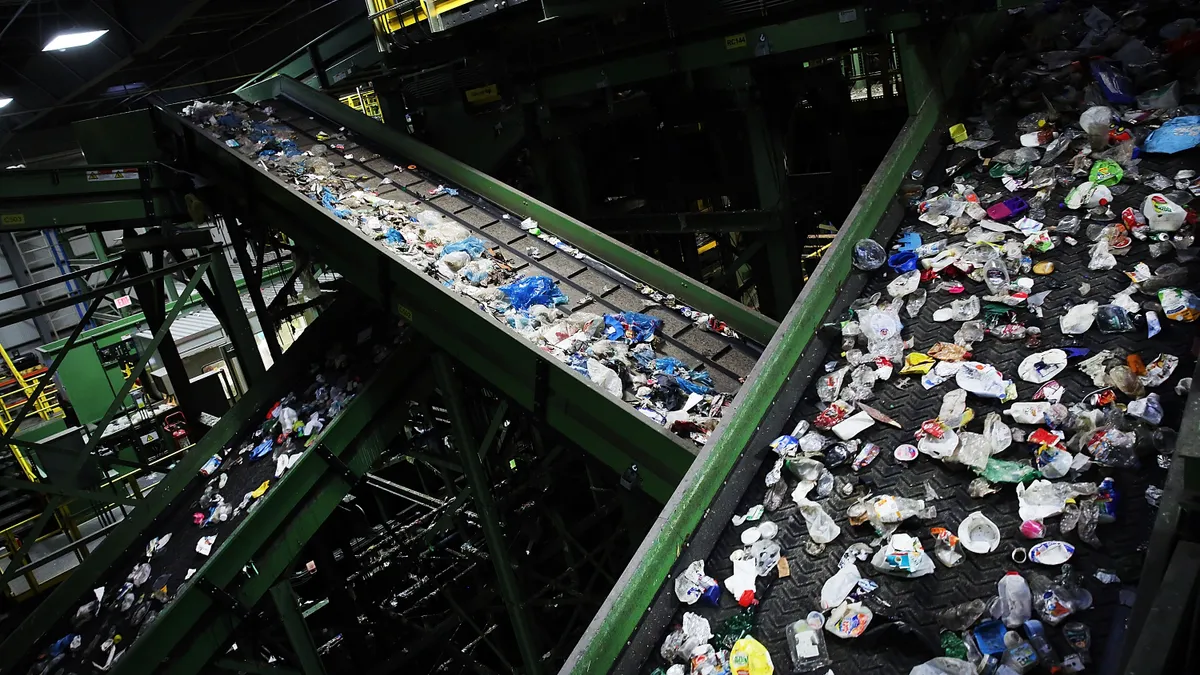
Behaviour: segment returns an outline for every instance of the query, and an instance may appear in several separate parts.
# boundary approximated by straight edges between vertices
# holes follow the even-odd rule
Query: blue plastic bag
[[[1200,116],[1186,116],[1170,119],[1146,138],[1145,147],[1146,152],[1172,154],[1200,146]]]
[[[568,298],[556,285],[553,280],[545,276],[523,277],[509,284],[499,288],[508,298],[513,307],[520,310],[525,310],[534,305],[542,305],[550,307],[568,302]]]
[[[274,441],[272,437],[268,437],[252,450],[249,457],[250,461],[257,461],[272,451]]]
[[[339,201],[329,188],[326,187],[322,189],[320,200],[323,206],[331,211],[337,218],[345,218],[351,215],[350,209],[338,206]]]
[[[401,245],[407,243],[399,229],[389,228],[386,234],[386,241],[391,244],[396,245]]]
[[[482,254],[484,250],[484,245],[483,241],[473,236],[470,236],[463,240],[445,245],[442,250],[441,257],[459,251],[464,251],[468,253],[472,259],[478,259]]]
[[[1099,61],[1094,61],[1091,66],[1091,71],[1103,94],[1107,100],[1113,103],[1128,104],[1136,103],[1133,85],[1129,78],[1118,68],[1110,63]]]
[[[654,365],[655,369],[666,374],[675,375],[683,372],[687,372],[687,368],[679,359],[672,357],[662,357],[655,360]]]
[[[608,314],[604,316],[605,325],[604,338],[613,341],[623,340],[630,344],[650,341],[663,324],[662,320],[654,316],[633,312],[624,312],[616,315]]]

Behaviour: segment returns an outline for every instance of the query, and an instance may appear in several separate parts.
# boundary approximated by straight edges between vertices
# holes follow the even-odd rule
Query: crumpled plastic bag
[[[623,312],[619,314],[604,314],[604,338],[613,341],[622,340],[629,344],[650,342],[663,324],[662,320],[655,316],[633,312]],[[565,295],[563,302],[566,302]]]
[[[772,659],[767,649],[760,643],[752,637],[744,637],[735,642],[730,651],[729,659],[730,673],[737,675],[772,675],[774,670]]]
[[[1066,507],[1067,500],[1075,497],[1097,493],[1098,487],[1093,483],[1055,483],[1039,479],[1031,482],[1027,485],[1019,483],[1016,489],[1019,503],[1019,514],[1022,520],[1041,520],[1061,514]]]
[[[707,643],[713,636],[709,622],[700,615],[690,612],[685,612],[683,619],[682,626],[668,635],[660,649],[660,654],[667,662],[686,662],[697,648]]]
[[[594,359],[589,358],[586,365],[589,378],[603,389],[615,397],[622,398],[623,388],[621,379],[617,372]]]
[[[1099,305],[1096,301],[1092,301],[1073,306],[1063,315],[1059,317],[1060,329],[1065,334],[1083,334],[1093,325]]]
[[[809,535],[813,542],[820,544],[827,544],[835,540],[840,534],[840,528],[824,509],[821,505],[806,498],[801,498],[795,500],[805,521]]]
[[[857,584],[862,577],[860,572],[854,562],[849,562],[836,573],[824,582],[821,591],[821,610],[827,611],[841,604]]]
[[[1193,148],[1200,145],[1200,116],[1184,116],[1170,119],[1147,137],[1144,146],[1145,152],[1172,154]]]
[[[551,278],[544,276],[532,276],[519,279],[512,283],[499,287],[508,298],[513,307],[519,310],[527,310],[534,305],[542,305],[548,307],[568,303],[568,298],[558,287]]]
[[[976,675],[976,668],[969,662],[959,659],[948,657],[937,657],[914,667],[910,671],[909,675]]]

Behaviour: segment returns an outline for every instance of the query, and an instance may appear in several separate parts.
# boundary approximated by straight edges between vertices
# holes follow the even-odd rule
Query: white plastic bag
[[[826,611],[841,604],[862,577],[860,572],[854,562],[849,562],[823,584],[821,592],[821,609]]]
[[[817,544],[828,544],[837,538],[840,534],[840,528],[823,508],[817,503],[805,498],[795,500],[805,521],[810,538]]]

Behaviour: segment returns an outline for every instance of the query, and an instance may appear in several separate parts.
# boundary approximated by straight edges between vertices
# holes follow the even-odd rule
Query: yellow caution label
[[[468,102],[474,104],[480,104],[493,102],[501,100],[497,84],[489,84],[484,86],[467,90],[464,93]]]
[[[734,34],[736,35],[725,36],[725,46],[727,50],[742,48],[747,46],[747,39],[745,33]]]
[[[411,321],[413,317],[413,313],[412,310],[401,304],[397,304],[397,313],[403,318],[408,321]]]
[[[24,214],[0,214],[0,225],[7,226],[24,225],[26,221]]]

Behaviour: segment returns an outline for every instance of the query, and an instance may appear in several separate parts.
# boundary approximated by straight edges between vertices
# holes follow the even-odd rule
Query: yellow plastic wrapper
[[[773,664],[768,650],[760,643],[752,637],[745,637],[734,643],[730,653],[730,667],[732,675],[772,675],[774,670]]]
[[[918,352],[911,352],[905,356],[904,367],[900,370],[901,374],[926,374],[933,368],[936,362],[934,359],[926,354]]]

